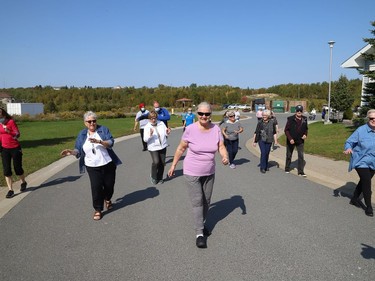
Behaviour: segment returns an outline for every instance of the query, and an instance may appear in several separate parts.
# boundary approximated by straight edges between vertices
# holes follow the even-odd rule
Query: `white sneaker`
[[[234,164],[230,164],[229,167],[233,169],[237,168],[236,167],[236,165]]]

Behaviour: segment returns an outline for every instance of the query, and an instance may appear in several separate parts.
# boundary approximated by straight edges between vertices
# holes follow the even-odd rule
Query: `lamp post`
[[[328,112],[326,115],[325,122],[323,123],[327,124],[329,124],[333,123],[329,120],[331,109],[330,103],[331,97],[331,90],[332,72],[332,52],[333,46],[335,42],[336,41],[330,41],[328,42],[330,49],[330,56],[329,73],[329,82],[328,99]]]

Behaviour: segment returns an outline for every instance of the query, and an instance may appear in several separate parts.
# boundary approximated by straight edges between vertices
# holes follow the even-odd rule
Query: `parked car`
[[[223,104],[222,107],[222,109],[227,109],[230,104]]]
[[[231,104],[226,108],[231,109],[239,108],[239,104]]]

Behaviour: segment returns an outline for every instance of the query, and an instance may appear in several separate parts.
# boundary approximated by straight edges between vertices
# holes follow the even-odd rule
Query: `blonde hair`
[[[148,117],[149,119],[153,117],[157,118],[158,117],[158,113],[154,110],[152,110],[148,115]]]
[[[263,111],[262,115],[266,116],[270,116],[271,114],[270,110],[267,109]]]

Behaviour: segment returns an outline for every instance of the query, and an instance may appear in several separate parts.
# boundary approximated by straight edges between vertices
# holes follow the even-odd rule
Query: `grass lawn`
[[[305,153],[318,155],[323,156],[336,160],[342,160],[349,161],[350,158],[351,157],[343,154],[345,140],[355,131],[354,127],[345,125],[340,123],[335,123],[325,126],[323,122],[317,122],[309,125],[309,129],[308,136],[305,143]],[[283,136],[279,138],[279,143],[285,146],[286,142],[286,138],[284,134]]]
[[[67,121],[40,121],[24,122],[18,121],[17,124],[21,133],[20,141],[23,152],[23,166],[26,176],[60,159],[60,152],[66,148],[74,148],[75,141],[79,131],[84,128],[83,120],[72,120]],[[119,119],[99,119],[98,123],[108,127],[115,138],[136,133],[133,131],[134,123],[134,118],[121,118]],[[182,125],[181,118],[172,114],[171,119],[167,124],[171,127],[178,127]],[[0,160],[1,173],[0,180],[0,186],[6,186],[6,182],[2,174],[2,164]],[[215,115],[211,117],[213,121],[219,121],[223,117],[220,115]],[[18,180],[17,177],[14,176],[14,180]]]
[[[21,135],[20,141],[23,151],[23,165],[26,176],[60,159],[60,152],[66,148],[74,148],[75,140],[79,131],[84,128],[83,120],[75,120],[73,121],[45,121],[23,122],[17,122]],[[347,127],[342,124],[323,125],[322,121],[309,125],[309,135],[305,145],[305,153],[320,155],[337,160],[349,160],[349,156],[345,156],[342,152],[344,142],[353,131],[353,127]],[[134,118],[122,118],[120,119],[99,119],[99,124],[107,126],[115,138],[122,136],[133,134]],[[171,128],[181,126],[181,118],[178,116],[172,116],[168,124]],[[222,115],[213,115],[211,119],[215,122],[221,120]],[[0,175],[0,186],[6,186],[4,177]],[[280,144],[285,145],[285,135],[280,138]],[[2,170],[2,165],[0,160],[1,172]]]

